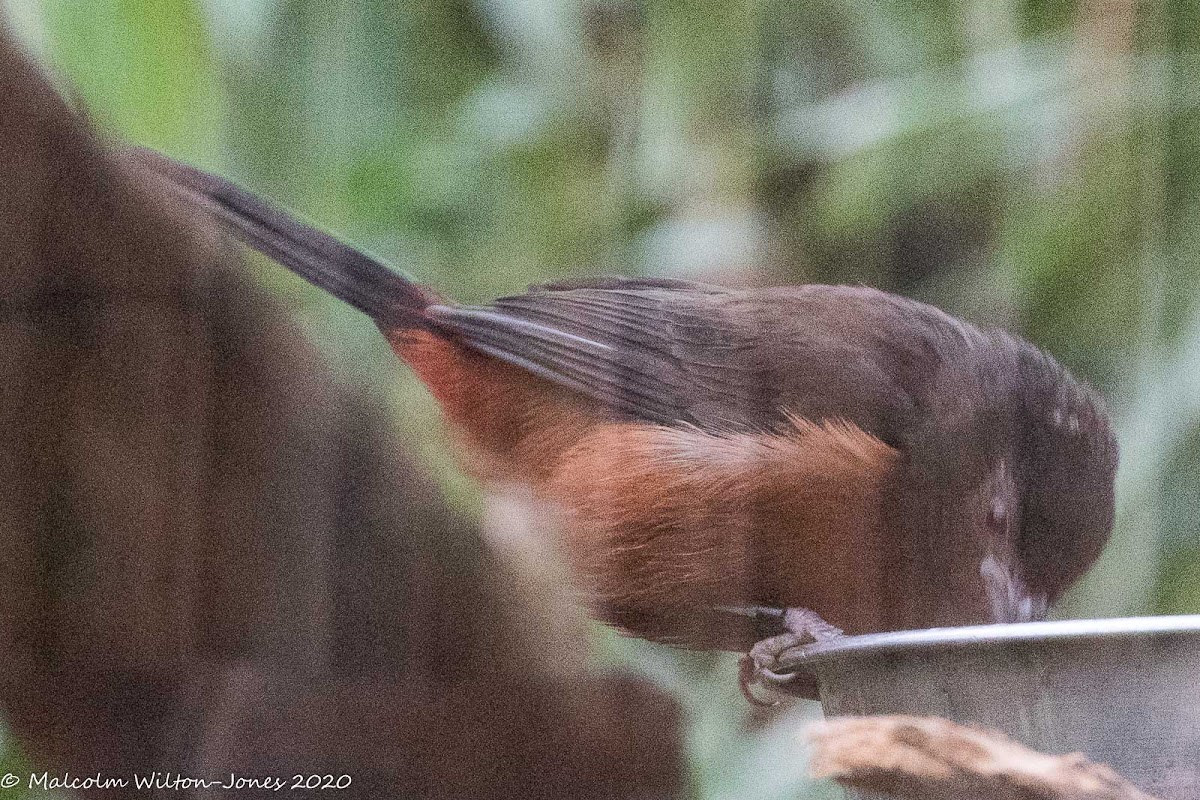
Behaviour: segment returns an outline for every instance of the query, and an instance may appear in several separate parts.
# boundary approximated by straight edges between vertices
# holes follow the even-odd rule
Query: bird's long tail
[[[214,214],[245,243],[322,289],[367,314],[384,330],[398,330],[425,326],[424,308],[440,300],[428,290],[377,260],[300,221],[291,215],[225,179],[181,163],[150,149],[136,148],[131,151],[132,158],[165,180],[185,198],[201,205]]]

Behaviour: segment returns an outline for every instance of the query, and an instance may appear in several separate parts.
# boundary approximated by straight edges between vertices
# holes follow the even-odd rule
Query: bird
[[[593,616],[629,635],[685,648],[743,652],[742,691],[757,678],[782,683],[790,677],[772,672],[773,658],[789,646],[846,634],[1041,619],[1098,557],[1112,532],[1118,447],[1102,397],[1048,354],[1013,333],[969,324],[930,305],[865,286],[811,285],[764,288],[729,288],[676,279],[609,277],[547,283],[485,304],[461,305],[231,182],[145,148],[134,157],[180,196],[218,218],[243,242],[367,315],[436,399],[472,470],[487,480],[517,481],[558,510],[566,556]]]

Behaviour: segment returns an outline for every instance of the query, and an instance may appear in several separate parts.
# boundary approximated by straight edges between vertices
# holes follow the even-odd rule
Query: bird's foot
[[[786,652],[798,646],[835,639],[843,635],[843,631],[827,622],[812,610],[790,607],[783,612],[784,633],[769,637],[757,642],[739,663],[739,687],[748,701],[755,705],[764,706],[774,706],[779,701],[765,701],[754,695],[751,687],[756,684],[811,699],[817,699],[817,686],[815,678],[806,672],[779,672],[780,657]]]

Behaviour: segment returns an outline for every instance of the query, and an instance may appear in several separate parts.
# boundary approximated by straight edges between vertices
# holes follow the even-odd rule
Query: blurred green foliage
[[[1195,301],[1200,275],[1200,6],[1180,0],[879,2],[860,0],[656,3],[631,0],[115,0],[7,0],[11,19],[103,130],[231,175],[466,301],[519,290],[528,282],[596,272],[697,275],[729,282],[860,281],[923,298],[976,321],[1017,328],[1102,388],[1111,401],[1122,441],[1119,530],[1099,567],[1072,596],[1064,614],[1087,615],[1200,612],[1200,322]],[[729,688],[730,664],[605,637],[605,653],[635,653],[639,668],[676,690],[692,713],[697,797],[791,798],[805,782],[793,739],[796,713],[759,726]],[[285,273],[260,263],[261,279],[284,292],[344,378],[384,397],[457,503],[474,503],[474,490],[447,462],[432,403],[363,320]]]

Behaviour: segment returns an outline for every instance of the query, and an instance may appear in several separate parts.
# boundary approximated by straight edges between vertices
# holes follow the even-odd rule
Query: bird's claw
[[[779,701],[766,701],[759,698],[752,691],[752,685],[762,685],[769,688],[812,699],[817,698],[817,686],[815,677],[803,672],[779,672],[780,657],[789,650],[804,645],[834,639],[843,635],[842,630],[830,624],[809,609],[791,608],[786,610],[783,617],[785,632],[759,641],[739,661],[739,688],[748,701],[757,706],[775,706]]]

